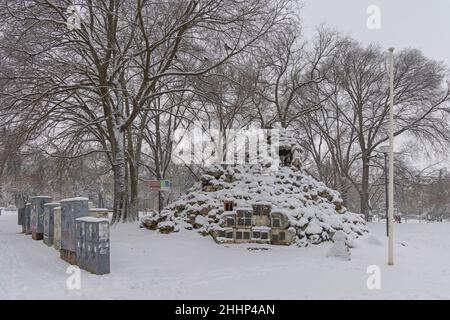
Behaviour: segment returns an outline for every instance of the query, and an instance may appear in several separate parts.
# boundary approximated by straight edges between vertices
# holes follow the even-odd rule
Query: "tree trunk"
[[[360,211],[365,217],[365,221],[369,221],[370,216],[369,215],[369,181],[369,171],[370,167],[369,162],[369,156],[367,155],[363,155],[362,181],[361,185],[361,189],[359,193],[360,195]]]
[[[0,166],[0,205],[3,205],[3,197],[4,199],[3,192],[3,175],[5,170],[6,164],[6,160],[2,160]]]
[[[125,160],[123,151],[117,153],[115,159],[115,163],[113,167],[114,181],[114,198],[113,217],[112,222],[114,223],[120,221],[127,221],[130,206],[128,196],[127,186],[126,167]]]
[[[130,186],[130,207],[129,209],[131,220],[135,221],[138,217],[138,191],[139,193],[138,173],[135,167],[131,165],[130,166],[129,174]]]
[[[103,192],[101,191],[99,191],[98,194],[98,200],[97,207],[100,208],[105,208],[104,200],[103,196]]]
[[[127,165],[125,155],[125,135],[123,131],[117,129],[115,143],[113,147],[113,159],[114,189],[114,202],[112,223],[121,221],[124,222],[128,222],[136,220],[137,218],[136,206],[132,206],[130,198],[129,186],[129,182],[131,178],[127,171]]]
[[[129,184],[130,196],[130,215],[132,220],[136,220],[138,217],[138,208],[139,186],[139,173],[140,153],[141,143],[137,143],[137,147],[135,151],[132,136],[130,131],[127,134],[128,147],[127,151],[128,155],[128,180]]]
[[[337,180],[337,189],[340,193],[341,197],[343,201],[343,204],[346,208],[348,205],[348,192],[350,188],[348,181],[342,176],[338,173]]]
[[[146,125],[147,125],[147,118],[148,112],[145,112],[142,118],[137,136],[135,147],[134,148],[132,136],[129,132],[128,137],[128,153],[133,156],[133,161],[130,161],[129,169],[130,185],[130,209],[136,219],[139,217],[139,179],[141,159],[143,139],[144,137],[143,133]]]

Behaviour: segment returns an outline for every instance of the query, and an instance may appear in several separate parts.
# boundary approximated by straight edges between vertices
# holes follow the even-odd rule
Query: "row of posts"
[[[18,224],[22,226],[22,231],[24,234],[31,235],[33,240],[42,240],[48,246],[53,247],[60,252],[60,257],[72,265],[76,265],[85,270],[98,275],[107,274],[110,272],[110,247],[108,209],[89,208],[89,203],[87,198],[78,198],[64,199],[59,202],[52,202],[52,197],[42,196],[37,196],[31,198],[24,208],[18,208]]]

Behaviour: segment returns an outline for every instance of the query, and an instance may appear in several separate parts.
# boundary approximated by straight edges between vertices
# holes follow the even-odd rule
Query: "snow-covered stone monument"
[[[171,230],[176,231],[178,226],[196,230],[203,235],[210,235],[217,243],[236,243],[249,242],[304,246],[331,240],[336,231],[342,231],[348,238],[355,238],[367,232],[365,221],[357,214],[347,211],[338,192],[329,188],[303,171],[301,167],[301,148],[289,132],[282,131],[279,138],[278,159],[280,165],[277,172],[267,175],[264,169],[271,165],[266,163],[235,165],[214,165],[207,169],[200,182],[179,199],[166,207],[160,214],[154,213],[142,219],[142,225],[148,229],[157,230],[169,223],[176,225]]]

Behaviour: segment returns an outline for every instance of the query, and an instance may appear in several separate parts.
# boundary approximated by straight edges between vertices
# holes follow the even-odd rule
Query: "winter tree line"
[[[352,210],[367,215],[384,201],[383,158],[377,149],[388,141],[387,127],[389,100],[388,62],[385,49],[375,44],[364,45],[337,31],[319,25],[311,38],[304,35],[301,22],[302,4],[294,0],[132,0],[76,1],[80,25],[69,26],[71,0],[11,0],[0,3],[0,201],[3,205],[32,194],[44,193],[59,197],[87,195],[97,200],[99,205],[113,207],[115,222],[136,220],[143,201],[149,197],[148,180],[153,179],[172,179],[176,188],[163,199],[169,201],[190,187],[202,173],[202,166],[172,164],[173,131],[201,123],[204,129],[243,129],[252,127],[293,129],[303,149],[304,168],[315,177],[341,192],[346,205]],[[395,52],[395,135],[409,138],[403,153],[417,155],[420,149],[443,153],[450,144],[448,66],[424,56],[420,50],[410,48]],[[442,195],[449,190],[449,174],[444,171],[419,170],[399,157],[397,184],[398,201],[411,206],[410,197],[419,194],[433,202],[435,187],[424,195],[422,185],[443,184]]]

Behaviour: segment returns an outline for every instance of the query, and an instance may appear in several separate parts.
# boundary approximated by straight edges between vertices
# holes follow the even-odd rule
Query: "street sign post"
[[[150,183],[150,190],[159,191],[170,191],[171,187],[171,181],[169,180],[151,180]]]
[[[170,191],[172,185],[170,180],[151,180],[150,183],[150,190],[154,191],[158,191],[158,210],[160,214],[161,212],[161,191]]]

